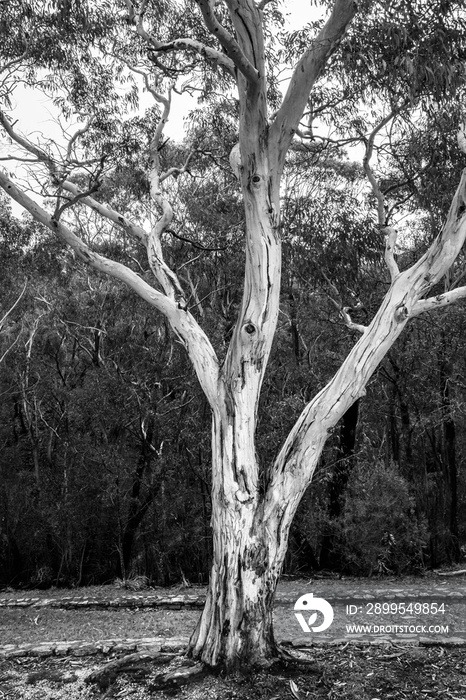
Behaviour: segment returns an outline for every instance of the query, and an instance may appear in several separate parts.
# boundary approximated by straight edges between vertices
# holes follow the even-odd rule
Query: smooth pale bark
[[[238,87],[240,103],[240,130],[239,137],[240,163],[238,171],[244,202],[246,243],[245,275],[242,303],[225,362],[219,375],[217,407],[213,409],[212,448],[212,504],[213,562],[206,606],[190,645],[190,654],[213,666],[224,665],[229,668],[260,663],[276,655],[272,625],[272,601],[281,564],[280,557],[276,568],[273,535],[266,530],[260,516],[259,468],[255,451],[255,434],[259,396],[278,318],[281,269],[281,249],[278,229],[279,193],[279,176],[270,168],[264,50],[262,30],[262,13],[254,3],[247,0],[228,0],[228,5],[236,32],[235,45],[222,33],[220,41],[238,69]],[[207,26],[215,27],[216,19],[205,14],[211,12],[209,3],[201,3]]]
[[[241,666],[260,665],[277,656],[272,623],[272,603],[282,563],[277,539],[281,534],[277,528],[271,533],[261,516],[261,502],[256,476],[258,472],[254,447],[254,428],[250,407],[237,401],[222,401],[224,409],[214,412],[213,425],[213,480],[212,503],[213,561],[206,604],[189,646],[190,655],[212,666],[222,665],[230,669]]]

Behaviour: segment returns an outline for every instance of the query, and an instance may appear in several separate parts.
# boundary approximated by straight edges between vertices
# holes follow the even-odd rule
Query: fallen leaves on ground
[[[436,699],[466,700],[466,661],[463,649],[436,647],[399,647],[392,645],[383,647],[354,645],[341,647],[316,647],[306,651],[296,652],[296,658],[307,663],[283,663],[269,670],[249,674],[215,675],[210,674],[179,688],[173,688],[169,694],[182,700],[315,700],[403,700]],[[51,658],[45,659],[11,659],[0,662],[0,697],[11,700],[95,700],[103,696],[102,691],[85,684],[85,677],[105,662],[103,658]],[[127,698],[131,700],[167,700],[167,691],[155,689],[154,679],[162,669],[149,666],[145,675],[121,674],[105,692],[105,698]],[[174,659],[169,666],[173,668],[179,660]]]

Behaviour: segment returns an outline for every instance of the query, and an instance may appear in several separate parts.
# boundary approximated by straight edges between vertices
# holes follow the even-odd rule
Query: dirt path
[[[466,577],[441,578],[432,576],[420,579],[332,579],[286,580],[279,583],[274,614],[274,624],[277,639],[294,646],[305,646],[352,639],[381,642],[387,639],[403,642],[425,640],[431,643],[466,644]],[[169,639],[188,636],[197,621],[205,596],[205,589],[152,589],[133,593],[110,586],[76,590],[72,592],[56,589],[51,591],[7,592],[0,593],[0,655],[19,653],[19,647],[28,645],[28,655],[52,653],[80,654],[98,644],[105,650],[137,641],[158,638]],[[324,631],[315,633],[309,628],[322,622],[321,614],[304,632],[293,608],[299,597],[310,594],[315,598],[323,598],[332,605],[334,617],[331,627]],[[303,616],[306,623],[311,609]]]

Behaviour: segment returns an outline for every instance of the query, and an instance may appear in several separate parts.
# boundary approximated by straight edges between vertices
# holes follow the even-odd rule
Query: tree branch
[[[385,227],[382,231],[385,236],[385,249],[384,258],[392,280],[392,282],[399,273],[399,268],[394,256],[394,251],[397,239],[397,232],[395,228],[391,227]]]
[[[188,38],[180,38],[167,43],[157,42],[153,42],[153,46],[149,47],[149,51],[160,52],[160,53],[183,50],[193,52],[198,54],[214,65],[218,66],[234,77],[236,76],[235,63],[227,55],[196,40]]]
[[[4,129],[10,138],[21,147],[28,152],[36,156],[38,160],[46,164],[53,176],[56,176],[57,167],[54,161],[48,153],[41,148],[24,137],[14,130],[13,126],[10,122],[5,113],[0,108],[0,124]]]
[[[99,202],[87,194],[82,192],[75,184],[68,180],[60,180],[59,173],[59,166],[47,152],[18,133],[15,130],[4,113],[0,109],[0,123],[12,140],[25,150],[33,155],[46,166],[55,184],[59,183],[59,187],[73,195],[75,202],[79,201],[120,227],[128,233],[138,239],[146,245],[148,236],[145,230],[132,222],[108,205]],[[77,137],[77,133],[71,138]]]
[[[300,494],[310,481],[320,453],[327,438],[327,434],[356,399],[363,395],[368,382],[385,355],[403,330],[409,319],[425,311],[446,306],[456,300],[466,297],[466,287],[462,287],[430,299],[421,299],[442,277],[451,266],[459,253],[466,239],[466,170],[464,170],[456,192],[443,230],[427,251],[418,261],[398,275],[393,281],[379,308],[365,332],[354,346],[337,372],[330,381],[304,409],[289,434],[274,464],[267,489],[264,519],[275,517],[274,513],[284,509],[277,501],[276,494],[280,494],[280,502],[298,503]]]
[[[411,311],[410,316],[412,318],[417,316],[425,312],[432,311],[451,305],[462,299],[466,298],[466,286],[462,286],[457,288],[430,298],[424,299],[417,302]]]
[[[79,201],[87,206],[97,213],[124,230],[125,232],[138,239],[145,245],[147,245],[148,234],[142,227],[134,223],[107,204],[100,203],[92,197],[81,192],[75,184],[65,179],[61,184],[62,189],[71,193],[75,197],[76,201]]]
[[[189,164],[194,154],[192,150],[188,155],[182,167],[171,167],[166,171],[161,173],[159,177],[159,182],[161,183],[166,179],[171,176],[177,177],[182,174],[188,171]]]
[[[67,148],[67,160],[70,162],[72,159],[72,151],[75,144],[78,138],[86,133],[89,129],[91,125],[91,120],[88,120],[85,125],[81,128],[76,130],[74,134],[71,137],[68,143]]]
[[[2,332],[3,326],[5,325],[7,318],[11,315],[13,311],[19,303],[23,296],[26,290],[27,286],[27,279],[24,284],[23,288],[18,297],[10,308],[3,316],[0,320],[0,335]],[[20,338],[20,334],[19,332],[14,340],[7,348],[0,357],[0,366],[8,354],[16,345]]]
[[[236,41],[224,27],[220,23],[215,15],[211,0],[196,0],[199,6],[204,19],[205,24],[214,37],[216,37],[236,67],[251,84],[256,84],[259,79],[259,74],[256,68],[245,55]]]
[[[354,330],[360,333],[363,333],[367,330],[365,326],[361,324],[354,323],[351,318],[349,312],[351,309],[351,307],[344,307],[341,302],[338,301],[329,295],[329,300],[333,303],[341,317],[344,323],[350,330]],[[330,280],[324,271],[322,271],[322,275],[336,296],[341,299],[341,296],[337,288],[334,283]]]
[[[187,304],[182,287],[175,273],[166,265],[163,255],[161,237],[164,231],[170,226],[173,216],[172,207],[161,191],[161,181],[170,175],[160,175],[160,168],[159,149],[164,127],[168,120],[171,104],[171,89],[166,97],[158,91],[159,80],[155,76],[155,85],[151,86],[147,73],[122,59],[131,70],[143,76],[144,82],[147,90],[162,107],[162,113],[159,119],[149,148],[151,170],[149,175],[150,189],[150,195],[162,212],[160,219],[151,227],[151,231],[146,240],[146,244],[149,264],[155,277],[161,285],[165,293],[185,309]],[[171,168],[170,173],[181,172],[181,169]],[[189,155],[184,167],[187,168],[191,156]]]
[[[460,126],[458,131],[457,138],[458,145],[461,151],[465,154],[466,154],[466,117],[465,117]]]
[[[23,288],[20,294],[13,304],[0,320],[0,331],[2,330],[4,323],[5,325],[6,320],[11,314],[22,298],[26,290],[27,286],[27,279],[24,284]]]
[[[203,57],[209,62],[219,66],[235,78],[235,65],[233,61],[222,52],[205,45],[201,42],[197,40],[188,38],[181,38],[168,42],[161,42],[156,40],[144,27],[143,20],[145,8],[147,3],[143,2],[138,12],[135,10],[134,5],[130,0],[125,0],[129,11],[130,20],[134,22],[138,35],[148,44],[148,50],[161,53],[166,52],[185,50],[197,53]]]
[[[151,197],[161,211],[161,216],[151,228],[147,241],[147,251],[149,264],[155,276],[168,296],[176,301],[180,307],[187,308],[187,303],[181,284],[176,275],[166,264],[164,260],[161,242],[162,235],[169,227],[173,218],[173,211],[171,205],[162,192],[161,187],[159,148],[164,126],[168,119],[170,108],[170,97],[159,100],[163,106],[163,111],[156,127],[154,135],[149,147],[150,159],[150,172],[149,177]]]
[[[97,270],[126,283],[142,298],[166,316],[174,332],[186,348],[201,385],[212,408],[218,406],[218,387],[219,363],[211,343],[192,315],[174,300],[151,286],[129,268],[122,264],[107,258],[93,251],[63,223],[58,221],[17,186],[4,172],[0,169],[0,187],[13,199],[30,213],[35,220],[45,225],[61,239],[72,248],[81,261]]]
[[[393,110],[380,121],[372,131],[366,141],[366,147],[363,159],[363,167],[372,188],[373,193],[377,201],[377,214],[379,227],[382,229],[386,226],[385,198],[381,190],[370,164],[373,153],[375,138],[384,126],[393,118],[397,111]]]
[[[356,331],[360,333],[366,333],[367,327],[361,324],[354,323],[349,315],[350,307],[341,307],[339,310],[345,324],[348,329]]]
[[[287,92],[270,128],[271,142],[275,143],[275,158],[279,172],[282,171],[288,149],[292,139],[298,127],[312,88],[322,72],[328,59],[338,45],[357,10],[357,6],[355,0],[335,0],[329,19],[295,66]]]
[[[388,124],[408,103],[406,101],[402,106],[393,108],[388,115],[379,122],[372,131],[366,141],[366,147],[363,159],[363,167],[372,189],[374,195],[377,201],[377,211],[378,223],[381,230],[385,237],[385,252],[384,257],[392,282],[399,273],[399,269],[394,256],[394,251],[397,238],[397,233],[395,228],[387,226],[387,218],[385,197],[374,174],[370,163],[373,153],[375,138],[382,128]]]

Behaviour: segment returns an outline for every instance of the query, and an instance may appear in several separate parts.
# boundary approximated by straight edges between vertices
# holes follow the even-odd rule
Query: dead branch
[[[434,571],[435,575],[448,576],[457,576],[466,574],[466,568],[462,570],[452,571],[448,572],[440,571]]]

